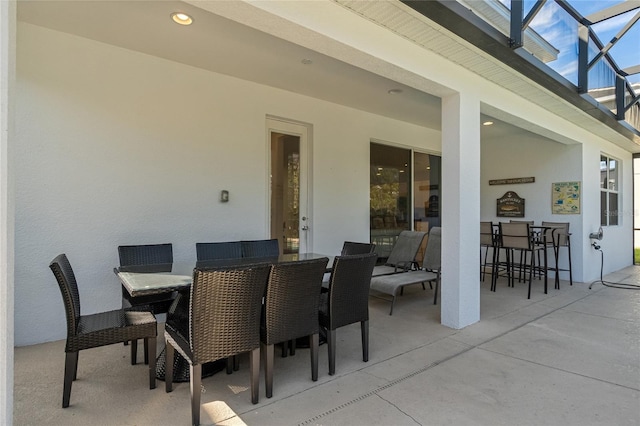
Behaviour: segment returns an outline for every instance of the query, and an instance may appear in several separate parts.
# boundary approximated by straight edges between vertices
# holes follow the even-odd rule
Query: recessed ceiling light
[[[489,126],[494,124],[494,122],[492,121],[486,121],[482,123],[485,126]]]
[[[305,59],[307,58],[301,60],[301,62],[302,64],[307,65],[311,64],[314,62],[310,59]]]
[[[389,91],[388,89],[388,94],[395,95],[393,94],[398,94],[402,93],[402,90],[400,89],[390,89]]]
[[[193,18],[187,14],[180,12],[175,12],[171,14],[171,18],[174,22],[178,24],[188,26],[186,25],[191,25],[193,22]]]

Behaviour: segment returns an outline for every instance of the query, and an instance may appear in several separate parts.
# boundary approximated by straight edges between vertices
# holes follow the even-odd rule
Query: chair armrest
[[[413,261],[403,262],[398,262],[395,266],[394,264],[395,270],[395,272],[399,272],[399,270],[403,271],[404,272],[409,271],[411,268],[416,262],[412,260]]]

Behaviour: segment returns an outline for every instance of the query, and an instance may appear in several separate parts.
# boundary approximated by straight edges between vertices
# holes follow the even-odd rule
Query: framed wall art
[[[577,181],[571,182],[558,182],[552,184],[552,214],[580,214],[580,202],[581,182]]]

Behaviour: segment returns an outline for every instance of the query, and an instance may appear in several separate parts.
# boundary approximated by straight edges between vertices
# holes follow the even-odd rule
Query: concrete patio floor
[[[389,302],[370,298],[370,361],[362,363],[359,324],[338,329],[337,375],[328,376],[326,345],[321,346],[319,380],[312,383],[308,349],[298,349],[295,356],[275,359],[273,398],[267,399],[264,394],[264,378],[261,374],[260,403],[250,404],[248,358],[241,358],[240,370],[230,375],[221,372],[203,380],[201,424],[242,425],[640,425],[640,291],[611,288],[596,283],[590,291],[589,284],[561,282],[561,289],[543,294],[541,281],[534,282],[531,301],[526,299],[526,283],[510,288],[501,280],[495,293],[489,292],[489,279],[481,285],[481,322],[458,331],[440,325],[440,307],[432,305],[432,291],[415,286],[398,299],[393,316],[389,316]],[[61,409],[64,356],[64,340],[15,349],[14,425],[185,425],[190,423],[189,383],[175,383],[173,393],[166,394],[161,380],[155,390],[148,390],[147,369],[142,363],[131,367],[128,347],[117,345],[84,351],[80,355],[77,381],[73,384],[70,408]],[[640,267],[630,267],[604,277],[606,281],[640,284]]]

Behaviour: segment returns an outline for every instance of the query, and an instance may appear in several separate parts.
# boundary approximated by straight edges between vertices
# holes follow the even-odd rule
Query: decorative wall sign
[[[577,181],[572,182],[560,182],[552,184],[552,214],[580,214],[580,192],[581,182]]]
[[[501,198],[497,199],[497,217],[524,217],[525,209],[525,199],[518,196],[518,194],[512,191],[507,191]]]
[[[492,180],[489,180],[489,185],[498,185],[513,184],[534,183],[535,181],[535,177],[523,177],[519,178],[499,179]]]

